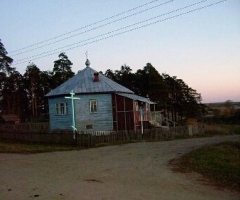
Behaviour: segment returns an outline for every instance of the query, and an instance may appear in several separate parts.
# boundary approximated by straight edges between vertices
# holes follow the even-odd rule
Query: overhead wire
[[[66,51],[71,50],[79,47],[94,43],[110,38],[127,33],[132,31],[137,30],[141,28],[147,27],[151,25],[169,20],[175,18],[197,11],[216,5],[224,2],[228,0],[222,0],[214,3],[213,3],[200,7],[191,10],[183,13],[178,14],[159,20],[143,25],[124,31],[110,35],[109,34],[120,30],[125,29],[134,25],[143,23],[150,20],[158,18],[160,16],[166,15],[166,13],[149,19],[121,28],[95,37],[84,40],[80,42],[65,46],[65,47],[58,48],[51,51],[46,52],[29,57],[16,61],[17,63],[13,65],[17,65],[23,63],[28,62],[27,60],[31,59],[31,61],[34,60],[49,56],[61,51],[57,51],[64,48],[66,49],[63,50]],[[101,38],[88,42],[85,43],[81,45],[73,46],[75,47],[70,47],[71,46],[99,37],[104,36],[104,35],[108,35],[110,36],[108,36]],[[177,9],[178,11],[181,10],[188,8],[191,6],[193,6],[193,4],[182,8]],[[200,3],[201,2],[207,1],[208,0],[204,0],[194,4],[195,5]],[[171,11],[171,13],[173,12],[175,11]],[[67,47],[69,47],[71,48],[66,48]],[[47,55],[42,55],[45,54]]]
[[[31,47],[36,46],[40,44],[42,44],[49,41],[54,40],[56,39],[72,33],[79,31],[79,30],[87,28],[100,23],[103,22],[108,21],[106,20],[112,19],[114,18],[122,15],[133,11],[146,6],[156,2],[160,0],[154,0],[149,2],[138,6],[128,10],[111,16],[101,20],[95,22],[81,27],[76,29],[59,35],[42,41],[36,43],[19,49],[15,50],[9,53],[19,52],[17,51],[19,51],[30,48]],[[168,1],[171,2],[175,0],[173,0]]]
[[[68,39],[78,36],[82,34],[88,33],[89,32],[106,26],[117,22],[128,18],[131,17],[135,16],[142,13],[156,8],[167,4],[172,2],[175,0],[172,0],[165,2],[154,6],[129,15],[120,18],[107,23],[101,25],[96,27],[94,27],[85,31],[60,39],[37,47],[28,49],[28,50],[20,52],[20,53],[13,54],[10,56],[15,56],[23,54],[27,52],[42,48],[43,47],[51,45],[65,40]]]
[[[75,45],[86,41],[91,40],[96,38],[101,37],[105,35],[109,35],[110,34],[127,28],[138,25],[139,24],[152,20],[158,18],[172,13],[177,12],[184,9],[191,7],[204,2],[209,0],[203,0],[201,1],[187,6],[168,12],[167,12],[163,14],[150,18],[146,20],[141,21],[127,26],[102,34],[98,35],[97,36],[86,39],[72,44],[52,50],[38,54],[34,56],[27,57],[16,61],[14,62],[18,62],[24,60],[33,58],[37,56],[53,52],[57,50],[58,50]]]

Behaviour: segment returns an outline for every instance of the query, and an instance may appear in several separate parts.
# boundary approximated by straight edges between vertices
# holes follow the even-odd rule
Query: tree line
[[[0,106],[0,114],[14,114],[18,116],[23,121],[43,120],[46,119],[46,115],[48,112],[48,103],[46,98],[44,97],[47,93],[73,76],[74,74],[71,69],[72,63],[68,58],[68,56],[64,53],[60,53],[57,60],[52,63],[54,63],[52,71],[41,71],[38,66],[33,63],[29,63],[26,67],[25,73],[23,74],[19,73],[15,68],[11,66],[14,60],[6,54],[8,54],[3,44],[0,39]]]
[[[61,53],[58,55],[58,59],[53,62],[53,70],[41,71],[37,65],[33,63],[29,63],[27,66],[24,74],[19,73],[13,66],[12,68],[13,59],[7,55],[8,53],[0,39],[0,114],[14,114],[19,116],[22,121],[32,121],[36,120],[40,121],[45,119],[48,112],[48,104],[47,99],[43,97],[50,91],[58,86],[76,74],[70,69],[73,64],[65,53]],[[116,82],[130,89],[140,96],[148,97],[153,101],[157,103],[156,110],[161,110],[167,118],[171,118],[174,122],[188,118],[200,118],[205,112],[205,107],[201,102],[201,94],[187,85],[182,79],[179,79],[175,76],[171,76],[165,73],[160,75],[156,69],[149,62],[142,68],[133,73],[130,67],[126,65],[121,66],[120,70],[114,70],[109,69],[104,72],[100,72]]]
[[[126,65],[121,66],[121,69],[113,71],[109,69],[103,74],[120,84],[130,89],[140,96],[148,97],[151,100],[157,103],[156,109],[162,111],[165,117],[172,119],[174,121],[182,121],[189,118],[198,119],[202,117],[206,112],[206,106],[201,103],[202,99],[200,93],[190,87],[181,79],[179,79],[175,76],[170,76],[169,74],[163,73],[162,75],[153,67],[151,63],[147,63],[143,68],[136,71],[136,73],[132,73],[132,69]]]

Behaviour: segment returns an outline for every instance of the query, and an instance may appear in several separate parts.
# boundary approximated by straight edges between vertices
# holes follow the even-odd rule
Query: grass
[[[20,142],[4,141],[0,141],[0,153],[7,153],[26,154],[44,153],[47,152],[66,151],[75,150],[79,150],[89,148],[95,148],[108,146],[119,145],[123,145],[131,143],[136,143],[133,141],[126,141],[114,143],[99,144],[94,146],[87,147],[75,146],[60,145],[50,144],[46,144],[26,143]]]
[[[13,142],[6,142],[0,141],[0,153],[9,153],[26,154],[41,153],[48,152],[63,151],[67,151],[76,149],[80,149],[72,146],[54,145],[36,144],[32,144]]]
[[[176,166],[175,170],[182,172],[198,172],[206,177],[215,184],[219,186],[223,186],[240,191],[240,142],[225,142],[217,145],[205,146],[199,149],[195,150],[190,153],[185,155],[173,163],[177,165]]]
[[[52,145],[38,144],[19,142],[12,142],[0,141],[0,153],[17,153],[21,154],[40,153],[49,152],[60,151],[79,150],[85,148],[83,147],[78,147],[59,145]],[[240,126],[238,125],[206,125],[206,129],[204,134],[197,135],[191,136],[191,138],[196,137],[208,137],[216,135],[240,134]],[[126,141],[122,141],[113,143],[109,143],[97,144],[92,146],[84,147],[87,148],[95,148],[104,146],[121,145],[138,142],[140,141],[134,141],[128,140]],[[183,136],[176,136],[173,138],[163,138],[162,141],[165,141],[177,139],[185,139],[190,137],[186,135],[181,135]],[[154,142],[157,140],[143,139],[143,141],[150,142]]]

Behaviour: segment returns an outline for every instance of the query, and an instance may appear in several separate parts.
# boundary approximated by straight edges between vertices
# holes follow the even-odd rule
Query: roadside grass
[[[42,153],[49,152],[64,151],[79,150],[91,148],[96,148],[108,146],[113,146],[118,145],[120,146],[131,143],[135,143],[134,141],[130,141],[113,143],[100,144],[93,146],[86,147],[76,146],[59,145],[51,144],[46,144],[28,143],[20,142],[4,141],[0,141],[0,153],[6,153],[25,154],[29,154]]]
[[[67,151],[81,149],[76,147],[71,146],[55,145],[48,144],[50,145],[44,144],[32,144],[13,142],[0,141],[0,153],[9,153],[24,154],[28,154],[41,153],[48,152],[63,151]]]
[[[0,153],[15,153],[22,154],[41,153],[48,152],[61,151],[78,150],[90,148],[95,148],[107,146],[119,145],[123,145],[131,143],[141,142],[142,141],[136,140],[131,140],[121,141],[110,143],[91,144],[86,142],[86,146],[72,146],[52,144],[47,144],[29,143],[18,141],[20,142],[14,142],[10,140],[0,140]],[[205,133],[191,136],[185,135],[178,135],[173,137],[165,138],[160,139],[162,140],[157,140],[158,141],[166,141],[191,138],[207,137],[211,137],[217,135],[225,135],[240,134],[240,125],[205,125]],[[153,142],[157,142],[156,141],[155,139],[143,138],[142,142]]]
[[[225,142],[220,144],[211,146],[209,145],[193,151],[187,154],[176,160],[170,161],[170,164],[174,164],[174,171],[181,172],[197,172],[201,174],[208,179],[217,186],[221,186],[236,190],[240,192],[240,142]]]

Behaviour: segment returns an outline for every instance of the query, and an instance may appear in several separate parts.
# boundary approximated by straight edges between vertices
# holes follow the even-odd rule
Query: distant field
[[[205,103],[206,106],[217,108],[218,107],[224,107],[226,103],[227,102],[218,102],[214,103]],[[236,109],[239,108],[240,108],[240,102],[232,102],[232,104]]]

